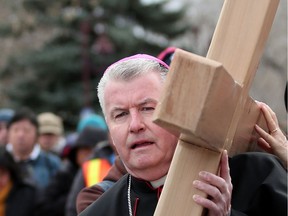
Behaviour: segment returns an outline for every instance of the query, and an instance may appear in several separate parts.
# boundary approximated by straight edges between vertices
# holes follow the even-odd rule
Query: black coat
[[[68,195],[73,182],[73,180],[79,168],[69,161],[66,165],[61,168],[51,180],[48,186],[44,190],[40,192],[37,198],[35,213],[35,216],[65,216],[65,207]]]
[[[233,188],[232,197],[232,212],[231,216],[233,215],[270,216],[287,216],[287,173],[278,159],[274,156],[262,153],[247,153],[233,157],[230,161],[230,172],[232,179]],[[241,212],[245,214],[240,214]]]
[[[75,177],[68,196],[66,205],[65,210],[66,216],[77,216],[76,203],[77,197],[79,192],[85,187],[85,184],[82,167],[77,173]],[[114,155],[114,151],[113,150],[108,142],[102,142],[101,145],[102,145],[99,149],[99,146],[100,142],[95,148],[92,156],[91,159],[100,158],[109,160],[112,155]]]
[[[275,156],[263,153],[247,153],[238,155],[229,160],[230,172],[233,186],[232,199],[231,203],[232,207],[231,216],[287,216],[287,172]],[[128,185],[128,175],[125,175],[111,188],[106,192],[102,196],[83,211],[79,216],[104,216],[108,215],[110,216],[129,215],[128,210],[128,199],[127,195]],[[134,213],[136,211],[136,216],[152,216],[155,210],[158,200],[159,189],[153,189],[147,182],[136,179],[132,177],[131,196],[131,205]]]
[[[33,216],[34,212],[34,203],[36,194],[36,190],[34,186],[21,182],[14,182],[13,186],[9,194],[5,203],[5,208],[6,206],[5,212],[5,216]]]

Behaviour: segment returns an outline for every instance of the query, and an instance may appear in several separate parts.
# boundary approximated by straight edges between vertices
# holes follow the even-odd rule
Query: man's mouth
[[[142,142],[136,143],[131,146],[131,149],[134,149],[147,146],[154,144],[154,142],[150,142],[146,141],[148,142]]]

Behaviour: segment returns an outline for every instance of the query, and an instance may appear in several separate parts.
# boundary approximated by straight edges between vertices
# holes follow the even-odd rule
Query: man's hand
[[[196,203],[208,209],[208,216],[226,216],[230,214],[230,207],[232,191],[233,186],[232,186],[230,174],[229,172],[228,155],[226,150],[224,150],[221,158],[220,167],[220,176],[207,172],[203,171],[199,173],[200,180],[193,181],[193,184],[196,188],[202,191],[208,195],[207,199],[198,195],[194,195],[193,198]]]

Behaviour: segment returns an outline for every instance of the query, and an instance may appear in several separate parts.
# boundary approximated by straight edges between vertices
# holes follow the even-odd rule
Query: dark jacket
[[[36,196],[36,191],[35,187],[27,183],[27,184],[23,182],[16,182],[18,183],[14,183],[12,189],[9,194],[6,201],[5,205],[6,209],[5,212],[5,216],[33,216],[34,212],[34,203]]]
[[[5,216],[33,216],[34,208],[34,203],[36,195],[36,188],[32,185],[24,180],[21,175],[19,166],[15,162],[10,154],[6,151],[4,146],[0,146],[0,168],[8,172],[10,177],[10,181],[12,185],[11,189],[8,193],[6,198],[1,200],[5,208]]]
[[[77,216],[76,203],[78,193],[84,188],[85,188],[85,183],[82,169],[80,169],[74,179],[73,184],[69,193],[69,194],[66,205],[66,216]],[[113,163],[111,160],[111,157],[114,157],[114,151],[108,142],[109,141],[104,141],[102,142],[97,144],[97,145],[94,150],[94,154],[92,155],[91,159],[100,158],[105,159]]]
[[[48,185],[50,180],[55,176],[56,172],[60,169],[61,165],[61,161],[59,157],[51,153],[40,150],[39,155],[35,158],[23,161],[19,161],[15,163],[20,167],[20,172],[25,181],[35,185],[40,189],[44,188]],[[11,154],[10,151],[9,154]]]
[[[73,184],[74,179],[79,169],[79,165],[77,163],[77,151],[82,148],[94,148],[99,142],[107,139],[107,132],[101,129],[95,128],[86,127],[79,135],[75,137],[75,140],[72,140],[72,143],[69,143],[70,148],[66,156],[68,161],[65,161],[64,165],[56,174],[49,184],[45,189],[41,191],[36,204],[36,216],[65,216],[65,208],[70,191]]]
[[[272,155],[261,153],[246,153],[238,155],[229,160],[230,172],[233,186],[232,199],[231,203],[232,209],[231,216],[287,216],[287,173],[279,160]],[[97,214],[97,216],[104,216],[129,215],[128,210],[128,199],[127,194],[128,186],[128,178],[126,174],[111,188],[107,191],[98,199],[84,210],[79,216],[91,216]],[[131,203],[133,215],[140,216],[152,216],[158,201],[158,196],[159,190],[152,189],[147,182],[142,181],[132,177],[131,192]]]
[[[41,191],[37,199],[35,212],[35,216],[65,216],[65,207],[67,198],[74,178],[79,168],[69,161],[67,162],[58,172],[50,182],[49,184],[45,189]]]

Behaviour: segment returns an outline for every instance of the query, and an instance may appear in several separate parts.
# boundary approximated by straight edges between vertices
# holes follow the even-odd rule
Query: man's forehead
[[[33,127],[37,128],[36,127],[29,119],[21,119],[21,120],[13,122],[11,125],[11,127],[16,126],[14,127],[18,126],[17,127],[21,126],[19,127],[26,126],[24,127],[30,126],[28,127]]]
[[[140,91],[144,90],[150,86],[155,86],[162,85],[162,82],[160,74],[154,71],[147,71],[146,73],[140,74],[136,76],[132,77],[128,80],[122,79],[123,78],[117,79],[119,78],[108,80],[104,88],[104,93],[108,91],[108,92],[113,91],[119,91],[119,94],[124,91],[128,91],[131,89],[136,89],[132,91]]]
[[[126,108],[129,106],[138,106],[147,103],[157,103],[160,96],[160,94],[163,84],[161,81],[159,74],[155,73],[155,76],[152,72],[147,74],[143,75],[145,77],[139,77],[138,81],[133,80],[128,82],[114,81],[110,80],[105,87],[104,92],[104,99],[105,107],[109,109],[105,111],[111,110],[112,107],[122,108]]]

